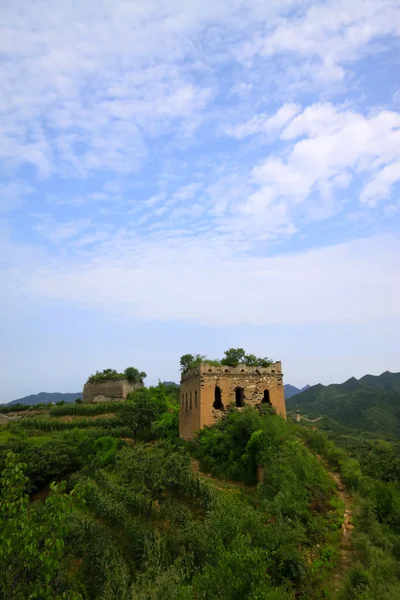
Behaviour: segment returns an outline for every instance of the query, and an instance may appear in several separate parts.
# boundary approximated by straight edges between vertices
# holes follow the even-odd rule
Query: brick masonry
[[[131,383],[125,379],[118,380],[111,380],[104,382],[89,382],[84,385],[83,392],[83,402],[93,403],[125,400],[128,394],[133,391],[142,387],[143,387],[143,383]]]
[[[286,420],[286,411],[281,362],[275,362],[268,368],[240,366],[235,367],[215,366],[203,363],[182,373],[181,380],[180,418],[179,424],[180,436],[186,439],[191,439],[204,425],[211,425],[224,416],[227,408],[230,403],[238,405],[239,409],[244,406],[257,406],[268,401]],[[219,392],[222,405],[219,409],[213,406],[218,403]],[[238,387],[242,392],[235,392]]]

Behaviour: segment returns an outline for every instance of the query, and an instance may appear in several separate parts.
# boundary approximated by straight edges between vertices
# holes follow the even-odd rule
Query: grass
[[[4,445],[8,443],[11,437],[12,438],[13,437],[12,433],[11,433],[5,429],[1,429],[0,427],[0,445]]]

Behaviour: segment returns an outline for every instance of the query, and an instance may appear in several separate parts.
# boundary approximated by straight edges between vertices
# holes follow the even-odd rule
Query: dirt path
[[[325,464],[330,476],[336,483],[339,498],[344,502],[344,510],[342,528],[342,537],[340,545],[340,556],[339,563],[333,574],[333,585],[335,592],[339,591],[343,577],[349,565],[351,558],[351,535],[354,528],[352,521],[352,517],[353,513],[352,508],[352,500],[348,492],[340,474],[336,472],[331,472]],[[320,460],[322,459],[318,456]]]

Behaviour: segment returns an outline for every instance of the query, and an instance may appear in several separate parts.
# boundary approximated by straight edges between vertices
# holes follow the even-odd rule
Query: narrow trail
[[[331,471],[329,467],[321,456],[317,455],[318,459],[323,463],[329,474],[329,475],[336,485],[338,496],[344,505],[342,528],[342,536],[340,544],[340,558],[337,566],[332,575],[333,589],[336,594],[340,590],[343,578],[349,566],[351,558],[351,535],[354,528],[352,521],[353,512],[352,507],[352,500],[342,479],[340,473]],[[222,480],[200,471],[198,459],[191,458],[191,465],[192,471],[208,481],[212,482],[215,487],[222,491],[251,491],[252,487],[238,482],[227,480]]]
[[[319,460],[323,462],[331,478],[335,482],[337,489],[339,498],[344,502],[344,510],[342,526],[342,538],[340,544],[340,557],[339,562],[333,574],[333,587],[336,593],[341,588],[341,583],[351,560],[351,535],[354,528],[352,521],[353,512],[352,507],[352,500],[349,494],[341,476],[339,472],[332,472],[321,456],[317,455]]]

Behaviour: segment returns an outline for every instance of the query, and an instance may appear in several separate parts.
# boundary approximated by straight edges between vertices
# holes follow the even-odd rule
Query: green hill
[[[127,402],[90,404],[74,403],[38,410],[0,428],[0,504],[4,510],[0,511],[0,599],[24,600],[33,597],[64,598],[70,600],[210,600],[217,598],[229,600],[368,600],[393,600],[400,597],[398,558],[400,543],[400,443],[364,440],[360,431],[340,448],[306,420],[299,424],[279,418],[270,407],[228,410],[225,418],[204,429],[189,443],[179,438],[178,421],[180,406],[179,387],[161,384],[135,391]],[[394,377],[387,377],[376,386],[375,393],[393,393]],[[359,382],[349,380],[343,388],[355,391]],[[360,385],[371,386],[368,378]],[[347,436],[336,435],[341,443]],[[327,388],[315,386],[319,393]]]
[[[300,414],[312,418],[324,416],[350,429],[368,432],[391,438],[400,436],[400,373],[392,373],[387,371],[378,376],[366,375],[358,380],[354,377],[341,384],[333,384],[326,386],[318,384],[291,398],[287,399],[287,407],[289,411],[299,410]]]
[[[284,387],[285,399],[291,398],[291,397],[300,393],[308,389],[311,386],[307,385],[301,389],[289,384],[285,384]]]
[[[42,392],[37,394],[33,394],[25,397],[14,400],[6,404],[7,406],[19,404],[24,405],[48,404],[53,402],[56,403],[60,401],[69,402],[74,402],[78,398],[82,398],[82,392],[72,393],[57,393],[59,392],[50,393]]]

